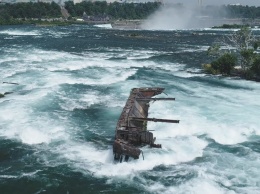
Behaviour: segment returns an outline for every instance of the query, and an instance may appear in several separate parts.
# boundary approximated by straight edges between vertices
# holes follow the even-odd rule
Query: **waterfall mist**
[[[223,17],[227,14],[225,10],[221,9],[221,7],[217,6],[197,7],[199,6],[185,6],[182,4],[169,4],[162,5],[160,9],[150,16],[141,25],[142,29],[151,30],[165,30],[186,29],[203,28],[207,27],[211,27],[215,25],[220,25],[224,23]]]

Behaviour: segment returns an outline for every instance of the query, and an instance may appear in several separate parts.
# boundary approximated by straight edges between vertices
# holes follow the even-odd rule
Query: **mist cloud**
[[[260,6],[260,0],[203,0],[203,5],[222,5],[235,4],[239,3],[243,5],[256,6]],[[171,3],[182,3],[186,5],[197,5],[198,3],[198,1],[196,0],[164,0],[164,2]]]
[[[166,4],[153,14],[146,20],[142,23],[141,28],[148,30],[165,30],[188,29],[194,29],[210,27],[218,25],[221,25],[225,23],[230,23],[222,18],[229,14],[225,10],[218,6],[203,7],[195,6],[185,6],[181,4]]]
[[[190,7],[189,9],[179,5],[170,5],[166,6],[163,6],[146,20],[142,25],[143,30],[144,29],[153,30],[166,30],[179,29],[190,28],[192,24],[193,19],[195,16],[194,9],[193,11]]]

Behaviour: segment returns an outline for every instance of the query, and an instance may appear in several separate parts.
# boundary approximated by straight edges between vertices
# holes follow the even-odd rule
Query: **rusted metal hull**
[[[164,90],[164,88],[133,88],[122,112],[118,121],[116,128],[115,140],[113,146],[114,159],[121,161],[125,158],[126,162],[130,156],[135,159],[138,159],[141,153],[140,147],[145,145],[149,145],[152,147],[161,148],[161,144],[154,144],[156,138],[153,137],[153,133],[147,130],[147,121],[178,123],[178,120],[171,120],[148,118],[149,102],[159,100],[174,100],[174,98],[152,98],[152,97],[162,93]]]

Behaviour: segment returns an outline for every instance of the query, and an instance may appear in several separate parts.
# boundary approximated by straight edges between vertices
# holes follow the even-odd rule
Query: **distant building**
[[[235,6],[241,6],[241,4],[239,3],[235,4],[230,4],[228,5]]]
[[[138,3],[153,2],[163,2],[163,0],[105,0],[108,2],[114,2],[129,3]]]
[[[74,4],[79,3],[83,2],[81,1],[83,0],[73,0]]]
[[[51,3],[52,3],[53,0],[38,0],[38,2]]]
[[[77,1],[81,1],[79,2],[86,1],[94,2],[97,1],[106,1],[108,3],[118,2],[121,3],[137,3],[152,2],[163,2],[163,0],[73,0],[74,2]]]
[[[88,16],[85,11],[83,14],[83,20],[87,22],[92,21],[99,21],[106,22],[110,20],[110,17],[108,15],[102,14],[97,15],[93,16]]]
[[[26,3],[30,2],[30,0],[16,0],[16,3]]]
[[[0,4],[12,3],[10,4],[15,3],[16,3],[16,0],[0,0]]]

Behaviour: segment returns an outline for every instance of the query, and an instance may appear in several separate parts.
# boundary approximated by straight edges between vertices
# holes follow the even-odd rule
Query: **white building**
[[[130,3],[138,3],[153,2],[161,2],[164,0],[106,0],[108,3],[115,2]]]
[[[54,0],[38,0],[38,2],[50,3]]]
[[[235,4],[230,4],[228,5],[235,6],[241,6],[241,4],[239,3]]]
[[[75,4],[75,1],[79,2],[80,1],[80,2],[85,1],[95,2],[96,1],[106,1],[108,3],[118,2],[121,3],[137,3],[152,2],[162,2],[163,0],[73,0]]]
[[[83,0],[73,0],[74,4],[79,3],[83,2],[81,1]]]

